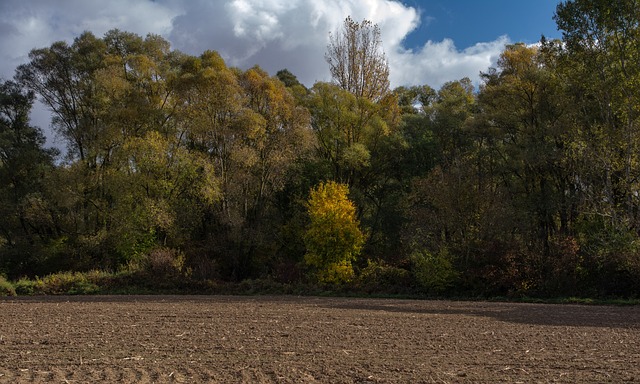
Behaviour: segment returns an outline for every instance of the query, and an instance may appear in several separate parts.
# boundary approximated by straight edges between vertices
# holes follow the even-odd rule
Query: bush
[[[184,254],[176,250],[168,248],[156,248],[150,252],[147,258],[145,266],[147,271],[151,273],[153,276],[164,277],[176,277],[181,273],[184,266],[185,259]]]
[[[580,249],[576,252],[580,258],[580,269],[579,281],[580,293],[588,290],[588,294],[600,296],[631,297],[637,297],[640,293],[640,239],[635,231],[624,226],[611,226],[600,218],[584,218],[577,224],[577,245]]]
[[[43,293],[46,294],[68,294],[72,295],[79,294],[95,294],[100,290],[97,284],[88,280],[86,275],[82,273],[63,272],[50,275],[47,276],[42,279]]]
[[[429,293],[433,293],[438,294],[443,292],[450,288],[458,277],[458,273],[454,268],[447,252],[443,251],[435,255],[425,251],[416,251],[411,256],[412,268],[413,274],[419,285]]]
[[[206,250],[196,250],[194,253],[193,249],[185,259],[185,264],[183,267],[183,271],[187,277],[197,280],[213,280],[220,279],[220,266],[217,260],[214,259],[208,255]]]
[[[367,266],[360,271],[358,278],[358,285],[360,289],[370,293],[406,293],[406,289],[411,289],[412,283],[411,273],[405,269],[389,265],[381,261],[375,261],[367,260]]]
[[[22,278],[15,283],[15,290],[18,295],[28,295],[26,296],[44,294],[44,285],[42,281],[38,279],[36,280],[31,280],[26,278]]]
[[[302,281],[304,276],[304,264],[290,260],[283,260],[277,263],[276,263],[273,269],[273,275],[276,281],[287,284],[298,283]]]
[[[16,291],[14,287],[10,282],[6,280],[4,276],[0,276],[0,296],[16,296]]]

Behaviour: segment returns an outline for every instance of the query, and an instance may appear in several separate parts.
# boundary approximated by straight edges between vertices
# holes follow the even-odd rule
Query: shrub
[[[303,274],[304,265],[291,260],[283,260],[275,264],[273,271],[274,278],[279,282],[289,284],[302,281],[304,275]]]
[[[640,239],[635,231],[624,226],[618,227],[609,225],[600,218],[584,218],[577,224],[577,244],[580,248],[577,253],[580,258],[579,292],[592,291],[587,294],[602,296],[633,297],[640,294]]]
[[[426,251],[415,251],[411,256],[413,274],[416,280],[424,290],[430,293],[441,293],[450,288],[458,277],[458,273],[454,268],[447,252],[443,250],[437,254],[432,254]]]
[[[176,250],[168,248],[157,248],[152,250],[147,257],[146,264],[146,269],[155,276],[164,277],[176,276],[180,274],[183,269],[185,259],[184,254]]]
[[[43,291],[44,294],[94,294],[100,291],[97,284],[88,280],[86,275],[82,273],[63,272],[46,276],[42,279]]]
[[[0,275],[0,296],[16,296],[16,291],[14,287],[10,282],[5,279],[5,277]]]
[[[381,261],[375,261],[367,260],[367,266],[360,271],[358,278],[358,284],[361,289],[368,292],[389,293],[402,293],[411,288],[412,280],[410,272],[405,269],[389,265]]]
[[[220,266],[217,260],[208,255],[205,250],[200,250],[195,252],[190,252],[189,256],[185,258],[185,264],[183,267],[183,271],[185,275],[196,280],[214,280],[220,278]]]
[[[22,278],[14,284],[17,295],[26,295],[30,296],[33,295],[44,294],[44,288],[43,290],[44,285],[42,281],[38,279],[32,280],[26,278]]]

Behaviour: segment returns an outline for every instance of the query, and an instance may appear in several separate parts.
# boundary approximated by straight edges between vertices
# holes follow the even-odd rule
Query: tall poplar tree
[[[382,48],[381,35],[379,27],[368,20],[364,20],[360,23],[354,21],[350,16],[344,20],[343,28],[330,35],[330,41],[325,57],[330,66],[330,71],[334,81],[342,88],[352,93],[358,97],[364,97],[374,101],[378,101],[389,92],[389,70],[388,63]]]

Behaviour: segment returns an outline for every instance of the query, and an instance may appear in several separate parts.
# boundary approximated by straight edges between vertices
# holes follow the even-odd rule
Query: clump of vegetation
[[[5,277],[1,275],[0,276],[0,296],[16,296],[16,291],[12,283],[8,281],[7,281]]]
[[[96,281],[96,275],[87,273],[73,272],[62,272],[54,274],[48,275],[40,279],[41,283],[37,284],[41,287],[43,294],[51,295],[62,294],[76,295],[77,294],[94,294],[99,292],[99,288]]]
[[[435,254],[425,251],[415,251],[411,256],[412,268],[412,272],[416,280],[422,289],[431,294],[440,294],[444,292],[454,284],[458,274],[453,265],[447,252],[440,252]]]
[[[413,279],[409,270],[385,263],[384,261],[377,261],[367,260],[367,265],[360,270],[357,278],[356,289],[366,293],[375,293],[398,294],[409,293],[413,291],[415,285]]]
[[[45,291],[43,287],[44,284],[42,280],[36,278],[36,279],[21,278],[14,284],[17,295],[31,296],[32,295],[43,295]]]
[[[183,272],[185,261],[185,256],[183,253],[173,249],[165,248],[156,248],[150,252],[144,261],[144,269],[151,274],[159,278],[167,278],[176,277]]]

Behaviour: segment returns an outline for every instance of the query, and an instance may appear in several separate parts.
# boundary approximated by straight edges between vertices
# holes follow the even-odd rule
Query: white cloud
[[[415,9],[390,0],[300,0],[242,0],[222,1],[192,0],[182,2],[178,0],[112,0],[105,2],[82,0],[65,0],[53,2],[49,0],[4,0],[0,5],[0,76],[10,79],[16,66],[26,61],[30,49],[47,46],[58,40],[71,41],[86,29],[99,36],[114,28],[139,34],[156,33],[164,36],[171,41],[174,48],[196,55],[208,49],[218,50],[230,65],[246,68],[258,63],[271,73],[286,67],[308,85],[318,80],[328,80],[328,69],[324,57],[329,32],[337,30],[346,16],[350,15],[356,20],[369,19],[381,27],[384,49],[390,61],[392,85],[425,84],[437,86],[446,81],[468,76],[476,79],[478,73],[493,64],[504,46],[509,40],[505,37],[459,50],[450,39],[438,42],[428,41],[420,50],[408,50],[402,47],[402,41],[420,22],[429,23],[430,17]]]
[[[404,49],[396,46],[396,50],[389,54],[391,83],[397,85],[427,84],[436,88],[448,81],[460,79],[467,76],[475,82],[479,82],[479,73],[494,65],[505,46],[510,42],[507,36],[502,36],[493,42],[479,43],[461,51],[456,48],[452,40],[446,39],[440,42],[428,41],[420,50],[414,51]]]
[[[479,73],[494,64],[508,38],[503,37],[460,50],[449,40],[426,42],[421,49],[407,50],[402,45],[403,39],[422,22],[430,23],[430,16],[393,0],[232,0],[226,1],[194,0],[111,0],[107,1],[79,0],[1,0],[0,5],[0,77],[10,79],[17,65],[27,62],[30,49],[45,47],[56,41],[63,40],[70,42],[82,32],[88,30],[99,36],[114,28],[144,36],[148,33],[160,34],[172,42],[172,47],[196,56],[209,49],[219,51],[230,66],[245,68],[258,64],[271,74],[286,67],[308,86],[317,81],[329,81],[328,66],[324,58],[330,32],[336,31],[348,15],[357,20],[368,19],[380,26],[385,52],[390,62],[391,86],[428,84],[437,89],[444,82],[468,76],[477,82]],[[47,128],[48,121],[33,121],[37,125]],[[41,119],[42,113],[35,113],[34,118]]]
[[[48,46],[55,41],[64,40],[70,42],[84,31],[88,30],[99,36],[114,28],[136,33],[144,36],[148,33],[165,34],[170,33],[172,19],[180,10],[177,3],[167,2],[159,3],[146,0],[142,1],[112,0],[104,2],[81,0],[64,0],[60,1],[40,0],[3,0],[0,4],[0,30],[4,32],[0,38],[0,77],[11,77],[16,66],[27,61],[30,49]]]
[[[144,36],[148,33],[167,35],[172,27],[172,18],[181,11],[180,4],[166,1],[161,4],[147,0],[138,1],[118,0],[110,0],[106,2],[82,0],[62,0],[58,1],[44,0],[1,0],[0,5],[0,78],[11,79],[17,66],[28,61],[28,54],[32,49],[46,47],[57,41],[66,41],[70,43],[83,32],[88,30],[100,37],[110,30],[116,28],[125,31],[133,32]],[[60,143],[54,143],[53,134],[49,126],[50,115],[41,104],[37,103],[31,116],[33,124],[43,128],[48,139],[48,145],[61,147]]]
[[[270,73],[286,68],[296,75],[302,82],[309,86],[318,81],[328,81],[330,77],[324,56],[330,32],[337,30],[348,15],[357,20],[368,19],[380,26],[386,54],[389,60],[392,86],[422,84],[428,84],[436,88],[447,81],[468,77],[475,81],[479,80],[479,72],[487,70],[496,60],[509,38],[502,36],[493,41],[458,50],[450,39],[437,42],[429,41],[419,50],[407,50],[402,45],[403,39],[422,22],[429,23],[431,19],[417,10],[389,0],[328,0],[324,1],[238,0],[225,3],[199,0],[187,2],[183,14],[174,19],[173,28],[169,36],[175,47],[191,54],[198,54],[207,49],[217,50],[230,65],[245,68],[258,64]]]

